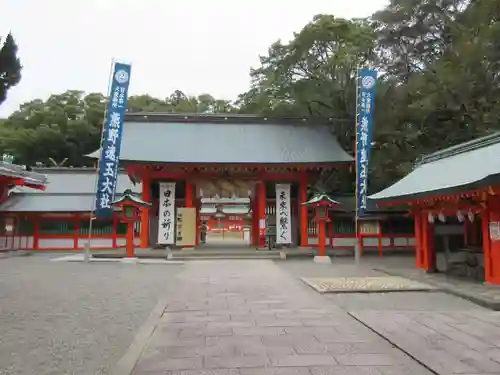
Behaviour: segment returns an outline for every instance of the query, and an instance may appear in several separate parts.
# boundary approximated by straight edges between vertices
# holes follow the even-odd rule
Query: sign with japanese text
[[[176,221],[175,212],[175,183],[159,183],[159,207],[158,211],[159,217],[158,240],[158,244],[175,244],[175,225]]]
[[[489,236],[492,241],[499,241],[500,239],[500,222],[490,222],[488,223],[489,231]]]
[[[291,218],[290,190],[290,184],[276,184],[276,243],[283,244],[288,244],[292,243]]]
[[[110,95],[105,125],[102,136],[101,143],[101,152],[99,164],[98,182],[96,196],[96,217],[110,216],[111,212],[110,205],[114,199],[116,188],[123,126],[131,71],[131,65],[116,62],[114,66],[109,96]]]
[[[195,246],[197,233],[196,228],[196,208],[178,207],[176,211],[176,233],[175,244],[178,246]]]
[[[370,69],[364,68],[359,71],[358,84],[357,112],[356,135],[356,191],[357,217],[363,216],[367,208],[368,176],[369,163],[372,144],[373,130],[373,115],[377,77],[377,71]]]

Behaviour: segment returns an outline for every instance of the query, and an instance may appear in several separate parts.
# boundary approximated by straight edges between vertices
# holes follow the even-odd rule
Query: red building
[[[0,204],[4,204],[7,200],[11,190],[17,187],[30,187],[33,191],[40,190],[44,190],[47,183],[47,177],[42,174],[28,170],[22,166],[4,162],[0,162]],[[15,220],[11,218],[4,218],[3,222],[0,225],[0,238],[4,241],[0,241],[0,247],[2,248],[13,249],[23,247],[19,239],[15,239],[15,230],[16,232]]]
[[[410,211],[414,218],[416,243],[416,266],[427,271],[434,271],[437,267],[438,255],[442,255],[448,259],[452,256],[456,259],[463,258],[463,263],[457,260],[457,264],[446,264],[446,272],[450,271],[454,268],[461,271],[463,276],[471,276],[495,284],[500,284],[500,165],[497,161],[500,153],[500,133],[492,135],[446,149],[424,157],[418,163],[415,169],[405,177],[390,187],[370,197],[380,206],[399,206]],[[458,235],[460,241],[454,241]]]
[[[144,214],[136,227],[137,244],[142,247],[175,245],[175,224],[170,229],[174,238],[168,244],[161,240],[163,215],[174,215],[186,207],[196,209],[196,220],[186,224],[196,231],[194,246],[199,242],[199,227],[202,220],[209,219],[211,228],[219,226],[236,229],[242,221],[250,227],[251,246],[265,248],[266,235],[276,236],[281,229],[281,246],[297,246],[308,247],[317,245],[316,224],[311,212],[301,203],[307,201],[307,186],[313,186],[324,169],[352,167],[352,158],[342,150],[327,126],[331,122],[314,123],[301,119],[274,120],[250,116],[235,116],[131,114],[126,117],[120,161],[126,172],[120,175],[117,190],[118,197],[126,188],[131,188],[154,206]],[[63,250],[82,249],[89,237],[89,213],[95,194],[95,169],[66,168],[48,169],[38,170],[47,176],[48,186],[44,192],[26,188],[18,189],[0,207],[5,217],[15,218],[17,231],[14,240],[24,248],[45,250]],[[414,245],[413,225],[411,220],[401,218],[402,214],[373,208],[373,214],[362,225],[363,249],[381,252],[387,249],[412,249]],[[339,197],[333,196],[341,203],[331,214],[332,221],[326,226],[327,246],[334,249],[352,249],[355,243],[354,202],[353,197]],[[92,248],[113,248],[122,246],[125,240],[125,227],[115,219],[93,221]],[[230,201],[235,197],[247,201],[249,205],[222,204],[225,220],[218,220],[214,216],[219,207],[210,207],[207,198],[216,197]],[[165,193],[171,194],[172,212],[165,212],[162,199]]]
[[[44,250],[72,250],[83,249],[89,238],[89,212],[93,204],[95,195],[96,171],[92,168],[42,168],[37,170],[37,175],[43,175],[48,186],[43,190],[35,189],[24,186],[15,188],[0,208],[3,220],[11,220],[14,225],[13,233],[1,233],[0,243],[4,243],[7,247],[17,249]],[[126,225],[114,218],[110,219],[94,220],[92,227],[92,248],[111,248],[125,245]],[[118,177],[117,195],[119,196],[128,188],[140,193],[141,189],[140,184],[134,187],[126,174],[122,173]],[[140,225],[136,231],[138,236]]]

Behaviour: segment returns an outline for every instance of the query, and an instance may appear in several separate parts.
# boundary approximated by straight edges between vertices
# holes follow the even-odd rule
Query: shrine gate
[[[350,167],[354,159],[342,149],[328,127],[334,123],[332,119],[314,123],[307,119],[274,119],[245,115],[192,115],[139,113],[127,114],[124,125],[120,159],[120,163],[133,181],[142,183],[142,200],[153,203],[153,208],[142,214],[140,246],[145,248],[157,245],[191,247],[199,244],[199,237],[201,198],[251,198],[251,244],[256,247],[264,247],[266,243],[266,227],[276,226],[276,243],[285,246],[308,246],[308,228],[307,207],[299,204],[307,200],[307,187],[314,184],[323,170],[328,169]],[[276,206],[274,215],[265,215],[268,205]],[[88,156],[98,158],[99,150]]]

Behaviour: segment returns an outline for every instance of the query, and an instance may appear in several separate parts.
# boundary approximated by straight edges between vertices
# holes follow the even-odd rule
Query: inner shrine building
[[[141,222],[140,246],[145,248],[157,245],[191,247],[198,245],[199,241],[201,198],[250,198],[251,244],[257,247],[266,247],[266,229],[270,226],[276,227],[276,242],[284,246],[308,246],[308,209],[300,203],[307,201],[307,187],[314,184],[324,169],[349,168],[354,159],[343,150],[329,128],[334,120],[326,119],[318,124],[306,119],[275,119],[244,115],[192,115],[139,113],[127,114],[124,124],[120,156],[120,164],[134,182],[142,182],[142,200],[152,203],[152,208],[142,213]],[[275,207],[273,215],[266,215],[268,206]],[[99,150],[87,156],[98,158]]]

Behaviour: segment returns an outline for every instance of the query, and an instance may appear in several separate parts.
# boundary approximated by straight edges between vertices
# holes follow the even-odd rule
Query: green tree
[[[99,147],[105,108],[107,102],[106,97],[98,93],[87,94],[77,90],[70,90],[64,93],[50,96],[46,101],[38,99],[22,104],[19,109],[8,118],[0,123],[0,152],[14,155],[17,163],[33,165],[40,163],[52,166],[52,160],[59,163],[66,159],[65,165],[78,166],[86,166],[94,164],[92,160],[83,156],[94,151]],[[198,97],[188,97],[179,90],[166,99],[160,99],[147,95],[132,96],[128,99],[127,108],[128,112],[178,113],[202,113],[229,112],[233,110],[231,103],[223,100],[214,99],[211,95],[205,94]]]
[[[238,102],[241,112],[275,116],[320,117],[333,120],[326,122],[334,124],[330,127],[344,148],[354,153],[356,104],[356,85],[357,69],[361,66],[375,62],[375,33],[371,24],[364,20],[348,20],[328,15],[318,15],[298,33],[290,43],[275,42],[269,49],[269,54],[260,58],[261,66],[251,71],[252,85],[249,91],[241,95]],[[352,171],[326,172],[320,182],[321,188],[352,192],[354,178]]]
[[[318,116],[337,119],[334,130],[344,147],[352,150],[354,139],[354,126],[356,95],[356,76],[358,67],[374,61],[375,37],[374,30],[368,22],[361,20],[348,20],[328,15],[318,15],[298,33],[296,33],[294,39],[286,44],[278,41],[270,47],[268,55],[260,58],[261,66],[251,71],[252,85],[249,91],[241,95],[238,102],[241,112],[260,113],[264,115],[283,116]]]
[[[5,39],[0,38],[0,105],[6,100],[9,89],[18,84],[21,78],[21,71],[22,67],[19,59],[17,56],[18,47],[11,33],[9,33]]]

